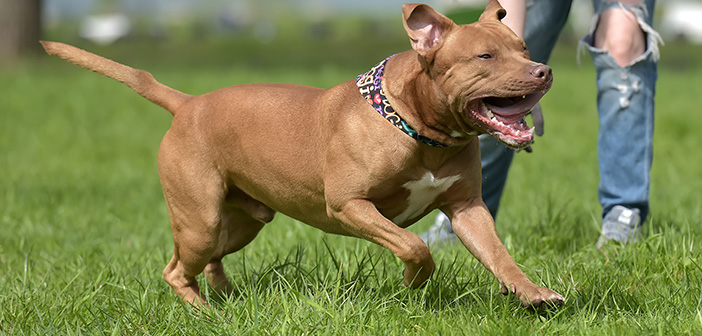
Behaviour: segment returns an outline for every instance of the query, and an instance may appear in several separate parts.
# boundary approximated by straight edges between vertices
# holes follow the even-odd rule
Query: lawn
[[[558,334],[629,335],[654,334],[702,334],[702,208],[699,140],[702,73],[699,48],[672,45],[664,49],[658,88],[654,160],[651,195],[652,211],[640,243],[624,247],[613,243],[600,251],[593,246],[599,234],[600,207],[597,201],[596,121],[594,73],[586,55],[578,68],[573,48],[559,49],[554,57],[555,86],[543,101],[547,133],[536,141],[534,153],[519,153],[512,168],[497,224],[499,234],[513,257],[532,280],[561,292],[568,301],[558,310],[535,312],[521,307],[517,299],[501,296],[496,280],[460,245],[432,249],[438,268],[428,284],[418,291],[402,287],[402,263],[386,250],[365,241],[326,234],[279,214],[249,247],[225,259],[226,271],[236,289],[236,295],[215,301],[212,308],[197,312],[182,304],[160,276],[174,248],[156,169],[156,155],[161,137],[169,127],[170,115],[118,83],[54,59],[30,60],[15,70],[0,70],[0,334],[121,335],[329,334],[338,335]],[[91,48],[122,62],[151,71],[160,81],[189,93],[203,93],[228,85],[252,82],[286,82],[328,87],[354,77],[391,53],[407,48],[404,39],[386,45],[316,51],[322,44],[293,49],[273,43],[248,54],[250,40],[225,48],[207,44],[190,46],[184,55],[182,47],[134,42],[115,48]],[[428,228],[433,219],[428,217],[409,229],[418,233]]]

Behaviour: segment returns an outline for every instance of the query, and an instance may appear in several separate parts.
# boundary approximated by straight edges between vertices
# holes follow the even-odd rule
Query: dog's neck
[[[377,112],[396,127],[414,139],[428,145],[435,147],[450,147],[451,145],[438,141],[422,135],[412,127],[396,112],[385,93],[384,81],[383,81],[385,66],[387,62],[394,54],[376,65],[367,72],[358,76],[356,80],[356,83],[360,93]]]

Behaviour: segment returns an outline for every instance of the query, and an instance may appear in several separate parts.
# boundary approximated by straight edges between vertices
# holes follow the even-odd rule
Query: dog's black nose
[[[551,74],[552,70],[549,66],[542,64],[538,64],[532,68],[530,72],[531,72],[532,76],[539,79],[544,79],[548,78]]]

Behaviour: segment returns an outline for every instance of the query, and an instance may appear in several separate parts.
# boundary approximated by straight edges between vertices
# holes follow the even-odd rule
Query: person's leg
[[[546,63],[565,23],[571,7],[571,0],[528,0],[527,5],[525,35],[525,40],[529,49],[531,59],[538,62]],[[515,151],[507,147],[492,136],[485,134],[479,137],[480,141],[482,169],[482,197],[492,216],[496,218],[501,198],[506,182],[508,173]],[[426,232],[419,236],[429,244],[456,241],[455,235],[448,219],[443,213],[439,213],[435,220],[435,224]]]
[[[571,8],[572,0],[527,0],[527,4],[525,35],[524,39],[530,53],[530,57],[533,61],[546,64],[566,22]]]
[[[654,121],[654,100],[657,69],[659,35],[651,28],[652,17],[655,0],[593,0],[596,16],[591,33],[581,41],[589,50],[596,68],[598,92],[597,102],[600,125],[598,140],[598,154],[600,177],[598,192],[603,209],[603,237],[598,243],[598,247],[608,240],[626,241],[635,240],[638,229],[649,213],[649,190],[653,148],[652,144]]]
[[[497,139],[487,134],[479,135],[481,156],[482,172],[482,197],[492,216],[496,218],[502,194],[505,186],[508,173],[515,151],[507,147]]]
[[[571,1],[565,0],[529,0],[527,4],[525,34],[525,41],[529,50],[531,59],[536,62],[547,63],[551,53],[566,21],[571,7]],[[486,135],[480,135],[482,170],[482,197],[492,215],[496,218],[501,198],[506,182],[509,169],[515,152],[510,149],[493,137]]]

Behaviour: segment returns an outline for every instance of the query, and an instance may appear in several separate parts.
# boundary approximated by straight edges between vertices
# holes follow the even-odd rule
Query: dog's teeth
[[[520,134],[520,130],[517,130],[516,135],[517,136],[521,135]]]
[[[526,95],[523,95],[522,98],[525,99],[526,97]]]
[[[534,133],[535,129],[535,127],[531,127],[530,130],[531,133]]]
[[[492,119],[493,117],[494,119],[494,115],[492,111],[488,109],[487,109],[486,113],[488,117]]]

